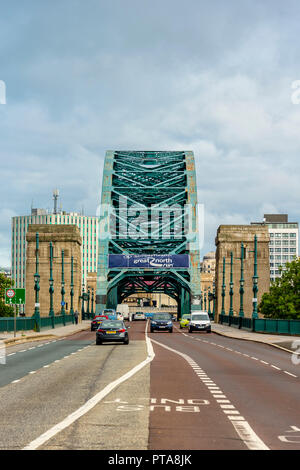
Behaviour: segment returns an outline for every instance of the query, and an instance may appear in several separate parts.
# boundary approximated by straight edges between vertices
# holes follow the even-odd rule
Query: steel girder
[[[105,307],[114,307],[128,296],[139,292],[163,292],[178,300],[179,312],[183,313],[199,306],[201,293],[200,278],[200,258],[197,219],[197,191],[195,167],[193,152],[175,151],[168,152],[160,151],[108,151],[105,158],[103,176],[101,205],[99,223],[97,291],[96,311],[100,312]],[[189,254],[191,267],[184,269],[161,270],[141,269],[108,269],[108,254]]]

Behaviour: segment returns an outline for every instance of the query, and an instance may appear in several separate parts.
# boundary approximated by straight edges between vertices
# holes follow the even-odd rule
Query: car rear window
[[[164,313],[159,313],[157,314],[153,314],[152,319],[155,320],[171,320],[171,315]]]
[[[110,328],[115,329],[119,329],[124,327],[124,325],[122,321],[114,321],[104,320],[102,323],[101,328],[105,328],[110,329]]]

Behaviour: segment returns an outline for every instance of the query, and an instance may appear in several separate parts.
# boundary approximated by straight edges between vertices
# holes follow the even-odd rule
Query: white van
[[[117,315],[120,314],[122,315],[124,320],[130,320],[129,309],[129,308],[128,304],[118,304],[116,309]]]
[[[191,311],[191,316],[189,326],[189,332],[191,333],[194,331],[206,331],[207,333],[211,333],[211,324],[209,316],[207,312],[205,311],[193,311],[192,313]]]

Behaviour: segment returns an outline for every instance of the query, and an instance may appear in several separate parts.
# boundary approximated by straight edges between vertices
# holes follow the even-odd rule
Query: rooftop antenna
[[[59,195],[59,191],[58,189],[54,189],[53,191],[54,207],[54,212],[52,213],[57,214],[57,202]]]

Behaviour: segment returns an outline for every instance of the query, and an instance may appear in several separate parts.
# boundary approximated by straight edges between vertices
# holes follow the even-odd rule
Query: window
[[[281,240],[276,240],[275,243],[276,246],[281,246]]]
[[[281,233],[276,233],[275,236],[275,238],[281,238]]]

